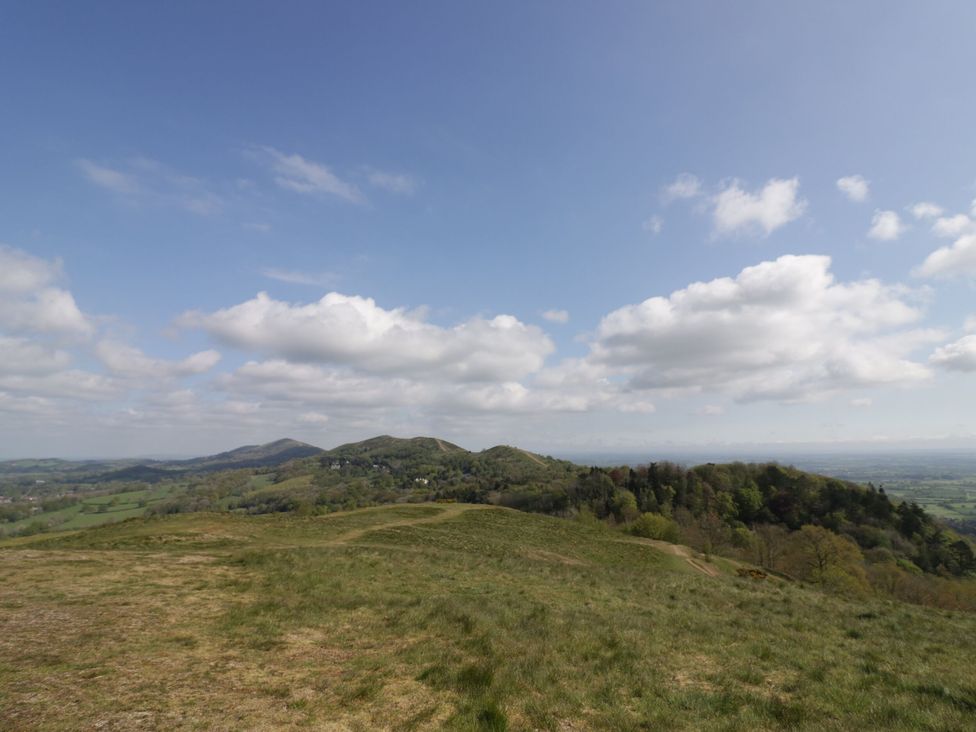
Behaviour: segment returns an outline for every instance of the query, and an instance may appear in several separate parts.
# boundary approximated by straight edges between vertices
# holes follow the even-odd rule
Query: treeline
[[[706,464],[689,469],[663,461],[636,468],[590,468],[566,488],[514,492],[500,496],[498,503],[520,509],[562,515],[591,514],[641,536],[687,544],[704,552],[732,556],[794,578],[852,592],[881,591],[907,601],[976,609],[976,557],[969,542],[910,502],[893,502],[883,490],[817,475],[776,464]]]
[[[46,498],[38,502],[18,501],[4,504],[0,504],[0,523],[11,523],[19,521],[41,512],[55,511],[75,505],[80,500],[78,496],[61,496]]]

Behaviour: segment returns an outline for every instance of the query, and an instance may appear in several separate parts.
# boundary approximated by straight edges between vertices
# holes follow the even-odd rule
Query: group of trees
[[[507,505],[559,513],[585,512],[618,524],[638,535],[688,544],[704,552],[731,555],[784,575],[850,593],[877,590],[908,600],[948,606],[976,608],[976,580],[951,581],[976,575],[976,557],[969,542],[939,523],[913,502],[892,502],[882,489],[816,475],[775,464],[706,464],[689,469],[665,461],[636,468],[589,469],[565,490],[550,491],[545,495],[515,495],[501,500]]]

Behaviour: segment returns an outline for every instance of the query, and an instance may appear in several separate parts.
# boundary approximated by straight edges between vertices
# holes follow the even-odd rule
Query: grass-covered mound
[[[851,601],[785,582],[737,577],[731,563],[709,565],[707,574],[681,553],[672,554],[603,527],[481,506],[425,505],[380,508],[318,517],[193,514],[130,522],[81,532],[11,540],[0,546],[0,729],[272,729],[296,727],[337,730],[831,729],[968,729],[976,719],[976,690],[970,664],[976,650],[976,616],[875,600]]]

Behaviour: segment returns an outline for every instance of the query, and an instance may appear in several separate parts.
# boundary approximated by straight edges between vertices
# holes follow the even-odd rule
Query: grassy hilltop
[[[9,539],[0,545],[0,727],[6,730],[143,729],[215,730],[305,728],[336,730],[539,730],[971,729],[976,719],[976,690],[971,671],[976,644],[976,616],[877,600],[849,600],[790,583],[737,577],[734,563],[662,551],[664,545],[623,535],[595,522],[571,521],[488,506],[424,504],[382,507],[322,516],[195,514],[136,520],[78,532]]]

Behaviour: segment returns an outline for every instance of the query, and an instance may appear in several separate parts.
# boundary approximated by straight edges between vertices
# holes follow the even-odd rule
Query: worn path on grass
[[[716,568],[696,558],[693,552],[688,546],[673,544],[663,541],[637,537],[620,541],[630,543],[638,543],[650,546],[659,551],[666,554],[684,559],[687,564],[700,573],[713,578],[721,576],[721,572]]]
[[[349,544],[361,538],[366,534],[391,528],[410,526],[443,522],[453,519],[470,510],[483,510],[495,507],[485,504],[445,504],[436,507],[442,510],[434,516],[401,519],[348,531],[321,543],[324,546],[344,545]]]

